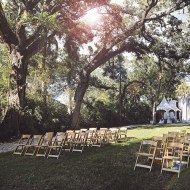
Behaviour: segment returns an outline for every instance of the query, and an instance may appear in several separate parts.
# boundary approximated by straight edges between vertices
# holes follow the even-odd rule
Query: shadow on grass
[[[86,149],[83,154],[79,153],[74,153],[64,152],[58,160],[54,159],[48,159],[36,157],[21,157],[16,155],[12,155],[12,153],[4,153],[0,154],[0,184],[1,190],[26,190],[24,189],[32,190],[34,189],[39,190],[43,189],[50,190],[54,189],[61,190],[79,190],[87,189],[90,190],[122,190],[127,189],[131,190],[168,189],[173,189],[173,185],[176,187],[183,179],[187,179],[189,175],[187,171],[182,172],[178,181],[177,175],[172,173],[166,172],[161,175],[160,173],[161,165],[157,163],[153,167],[152,172],[143,168],[137,168],[134,172],[134,165],[136,157],[135,154],[139,147],[140,142],[137,142],[137,139],[132,137],[126,143],[110,144],[100,148],[95,147]],[[182,188],[185,189],[186,186]]]

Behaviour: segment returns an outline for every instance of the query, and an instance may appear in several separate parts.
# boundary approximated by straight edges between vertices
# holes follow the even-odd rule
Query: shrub
[[[63,126],[68,126],[69,124],[70,116],[68,115],[66,106],[57,101],[52,99],[48,99],[47,104],[46,106],[41,99],[28,99],[27,102],[27,107],[23,113],[22,121],[21,122],[20,129],[21,133],[44,133],[47,131],[59,131],[64,129]]]

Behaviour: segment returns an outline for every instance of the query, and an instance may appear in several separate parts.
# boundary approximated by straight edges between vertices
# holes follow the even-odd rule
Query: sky
[[[172,15],[178,18],[178,19],[184,21],[182,22],[186,22],[189,18],[189,17],[188,13],[187,15],[188,11],[187,8],[185,8],[183,13],[183,10],[175,11]]]
[[[111,0],[111,4],[112,3],[120,5],[123,5],[124,0]]]

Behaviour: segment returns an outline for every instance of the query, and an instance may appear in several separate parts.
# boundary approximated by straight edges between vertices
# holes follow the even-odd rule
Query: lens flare
[[[100,23],[101,19],[101,14],[99,13],[97,8],[95,8],[90,10],[81,18],[81,22],[82,21],[89,24],[89,25],[93,25],[98,24],[99,21]]]

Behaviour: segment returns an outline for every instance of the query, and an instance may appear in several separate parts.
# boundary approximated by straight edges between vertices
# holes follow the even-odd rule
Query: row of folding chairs
[[[150,140],[143,140],[140,145],[139,151],[137,152],[137,156],[134,168],[134,170],[138,167],[148,168],[150,172],[151,170],[154,162],[157,161],[161,163],[161,173],[164,171],[174,172],[178,174],[178,178],[179,176],[181,171],[185,168],[189,167],[190,153],[190,134],[183,130],[184,131],[179,131],[169,132],[161,137],[155,136]]]
[[[89,130],[87,132],[91,134],[90,136],[92,136],[92,141],[91,146],[98,146],[102,144],[109,143],[114,143],[123,142],[127,141],[127,127],[121,127],[119,128],[101,128],[98,130],[95,128],[89,128]],[[97,143],[100,142],[102,143]]]
[[[100,131],[95,128],[90,128],[87,130],[88,129],[72,130],[68,130],[65,132],[57,132],[55,136],[53,132],[48,132],[44,135],[32,135],[24,134],[19,141],[19,142],[13,154],[33,156],[41,156],[49,158],[50,157],[54,157],[58,159],[62,151],[76,152],[80,152],[82,153],[85,147],[95,147],[93,146],[100,147],[102,146],[106,143],[125,141],[127,140],[127,128],[110,128],[112,129],[104,128],[100,128]]]

